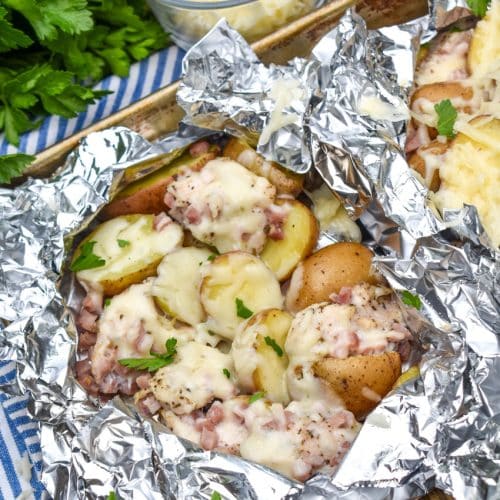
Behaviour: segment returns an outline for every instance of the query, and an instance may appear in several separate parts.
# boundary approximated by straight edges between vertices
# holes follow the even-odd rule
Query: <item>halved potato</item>
[[[78,281],[86,287],[102,291],[105,296],[112,296],[118,294],[132,284],[137,283],[148,277],[155,275],[157,266],[165,255],[182,244],[183,236],[182,228],[177,224],[173,222],[169,224],[160,231],[155,230],[153,226],[154,215],[133,214],[115,218],[101,224],[81,242],[75,252],[71,267],[75,270]],[[80,270],[74,267],[82,256],[82,251],[89,248],[86,244],[94,242],[91,250],[92,254],[105,261],[104,265],[88,269]]]
[[[123,215],[138,213],[145,214],[155,214],[168,209],[164,203],[165,190],[173,175],[185,169],[189,168],[195,170],[199,170],[209,161],[216,157],[216,148],[212,149],[214,150],[196,157],[191,156],[189,153],[185,153],[171,163],[151,174],[134,182],[125,188],[105,207],[101,213],[102,216],[107,219]]]
[[[293,317],[287,312],[277,309],[268,309],[253,316],[239,328],[234,339],[231,350],[237,376],[238,383],[245,392],[263,391],[269,400],[288,404],[289,398],[286,382],[286,370],[288,363],[288,358],[284,351],[284,345]],[[275,342],[276,346],[271,345]]]
[[[235,251],[218,256],[206,270],[202,283],[200,292],[201,302],[208,316],[207,324],[209,329],[226,338],[232,340],[240,323],[252,315],[268,308],[282,308],[283,302],[279,283],[274,274],[261,260],[250,254],[240,251]]]
[[[208,259],[213,253],[205,248],[184,247],[173,251],[164,257],[157,269],[158,275],[153,284],[153,295],[158,305],[168,314],[193,326],[204,321],[205,315],[199,297],[199,290],[202,277],[202,265],[209,263]]]
[[[433,191],[438,191],[440,184],[439,169],[443,156],[446,152],[448,150],[449,144],[440,142],[436,140],[429,144],[418,148],[410,157],[408,161],[409,165],[420,174],[425,181],[427,186]]]
[[[351,286],[363,282],[374,284],[378,281],[377,276],[372,271],[372,252],[362,244],[350,242],[341,242],[327,246],[311,255],[298,266],[292,275],[289,287],[286,296],[286,306],[289,311],[296,312],[301,310],[312,304],[328,301],[331,294],[339,292],[342,287]]]
[[[299,194],[302,189],[304,180],[304,176],[290,171],[273,162],[267,161],[242,139],[235,138],[231,138],[227,144],[223,151],[223,155],[228,157],[236,161],[257,175],[267,178],[272,184],[276,186],[278,194],[289,194],[295,197]]]
[[[321,379],[343,400],[345,405],[358,419],[365,417],[391,389],[401,373],[401,360],[398,352],[387,352],[382,354],[370,355],[360,355],[341,359],[329,357],[317,361],[313,366],[314,374]]]
[[[288,206],[289,210],[283,226],[284,239],[278,240],[268,239],[260,256],[263,261],[276,275],[279,281],[283,281],[289,277],[299,262],[309,255],[314,248],[318,239],[319,229],[317,220],[309,209],[301,203],[295,200],[278,200],[277,204],[281,206]]]

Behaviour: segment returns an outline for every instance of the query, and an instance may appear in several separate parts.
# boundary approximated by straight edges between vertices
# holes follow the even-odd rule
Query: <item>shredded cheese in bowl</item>
[[[322,0],[258,0],[227,7],[227,2],[221,2],[214,0],[195,0],[188,3],[213,4],[213,7],[192,7],[188,4],[184,7],[179,6],[184,2],[165,0],[149,0],[150,5],[159,21],[167,31],[171,33],[175,42],[183,48],[187,49],[209,31],[220,19],[225,18],[230,25],[251,42],[259,39],[292,21],[308,13],[321,4]],[[224,9],[219,7],[221,3],[226,4]]]

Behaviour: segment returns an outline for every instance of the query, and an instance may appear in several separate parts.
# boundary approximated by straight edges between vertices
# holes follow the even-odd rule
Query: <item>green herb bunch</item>
[[[153,17],[144,0],[0,0],[0,130],[13,145],[19,145],[19,135],[39,126],[44,116],[52,114],[68,118],[75,116],[108,92],[92,90],[90,86],[109,74],[113,74],[123,77],[128,75],[131,64],[168,45],[168,37]],[[22,171],[22,167],[33,159],[28,155],[8,155],[0,158],[0,182],[6,182]]]

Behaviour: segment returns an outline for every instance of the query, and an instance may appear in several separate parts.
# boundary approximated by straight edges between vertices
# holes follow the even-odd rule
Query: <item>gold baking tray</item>
[[[253,49],[265,63],[284,63],[296,56],[308,56],[315,43],[335,25],[348,7],[357,4],[357,11],[368,21],[368,26],[372,28],[400,23],[425,14],[427,9],[426,0],[409,1],[405,0],[333,0],[325,6],[275,32],[252,45]],[[25,176],[46,177],[62,164],[68,153],[76,147],[81,139],[90,133],[118,125],[127,127],[139,133],[149,140],[154,140],[176,129],[183,113],[177,104],[175,97],[178,84],[177,82],[159,90],[114,114],[88,127],[39,153],[35,161],[25,172]]]

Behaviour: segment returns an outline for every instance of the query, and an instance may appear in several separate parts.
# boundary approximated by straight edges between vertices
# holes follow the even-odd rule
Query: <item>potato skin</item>
[[[122,190],[101,212],[101,217],[107,220],[121,215],[136,214],[157,214],[168,209],[164,203],[165,190],[174,175],[184,169],[189,168],[195,170],[201,169],[208,161],[213,159],[217,156],[215,151],[210,151],[198,157],[193,157],[189,154],[185,154],[170,164],[147,176],[134,182]]]
[[[243,140],[236,138],[231,138],[223,150],[223,155],[241,164],[257,175],[267,178],[277,189],[277,194],[288,194],[295,197],[300,193],[303,187],[304,176],[287,170],[274,162],[268,162]],[[242,155],[245,151],[247,153]]]
[[[313,304],[328,301],[331,294],[339,292],[342,287],[353,286],[358,283],[363,282],[374,284],[378,282],[376,275],[371,271],[371,266],[373,254],[370,250],[361,244],[350,242],[340,242],[326,247],[314,253],[302,262],[293,273],[286,297],[286,304],[288,311],[297,312]]]
[[[443,100],[448,99],[453,100],[454,98],[458,98],[464,101],[469,101],[473,96],[473,90],[471,87],[467,87],[458,82],[441,82],[419,86],[412,95],[411,102],[412,106],[417,99],[424,98],[434,103],[438,103]],[[458,103],[454,104],[457,110],[469,113],[471,112],[471,107],[465,104]]]
[[[426,166],[424,158],[420,153],[427,152],[437,156],[445,153],[449,147],[449,143],[442,143],[438,141],[434,141],[426,145],[420,147],[412,154],[408,160],[409,165],[421,175],[426,180]],[[432,191],[436,192],[440,186],[439,170],[437,168],[433,173],[433,174],[429,187]]]
[[[349,357],[344,359],[326,358],[316,362],[313,366],[313,370],[316,376],[320,378],[344,401],[346,408],[354,414],[358,420],[364,417],[379,403],[374,398],[366,397],[366,392],[372,391],[382,398],[391,390],[401,373],[401,360],[398,352],[387,352],[382,354],[372,355],[361,355]]]

